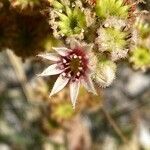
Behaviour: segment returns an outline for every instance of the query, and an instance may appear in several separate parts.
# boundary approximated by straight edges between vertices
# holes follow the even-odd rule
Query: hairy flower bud
[[[112,83],[115,78],[116,68],[116,64],[110,61],[106,60],[107,61],[100,61],[97,65],[95,70],[92,75],[92,77],[94,80],[98,85],[98,86],[105,87],[109,86],[111,83],[112,85]]]

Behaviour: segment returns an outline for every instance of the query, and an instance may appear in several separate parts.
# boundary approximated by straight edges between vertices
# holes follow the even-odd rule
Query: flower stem
[[[127,139],[122,132],[120,128],[116,123],[115,121],[103,106],[102,105],[101,109],[106,118],[110,124],[113,128],[114,130],[124,143],[127,143],[129,141]]]

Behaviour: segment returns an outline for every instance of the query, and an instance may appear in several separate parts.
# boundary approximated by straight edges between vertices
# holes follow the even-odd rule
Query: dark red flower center
[[[88,69],[88,59],[86,54],[85,51],[79,48],[73,50],[66,56],[62,57],[62,63],[64,71],[63,74],[66,78],[67,77],[75,79],[79,79],[80,77],[85,75],[85,73]]]

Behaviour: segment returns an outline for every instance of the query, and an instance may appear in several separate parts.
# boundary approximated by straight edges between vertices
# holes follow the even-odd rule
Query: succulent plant
[[[53,30],[53,34],[56,39],[63,41],[62,47],[54,48],[61,56],[57,56],[58,60],[51,66],[44,70],[40,76],[54,75],[59,74],[59,76],[51,92],[51,96],[61,90],[69,83],[70,87],[70,94],[73,107],[75,106],[80,84],[82,84],[90,92],[96,93],[95,91],[94,84],[95,82],[98,86],[105,87],[110,85],[114,81],[117,66],[116,62],[122,58],[128,58],[128,54],[133,47],[136,47],[135,42],[134,23],[136,15],[135,14],[136,6],[138,2],[133,2],[130,0],[123,1],[125,0],[85,0],[87,1],[79,0],[70,1],[60,0],[55,1],[51,1],[50,17],[49,22]],[[40,57],[55,61],[56,57],[56,54],[41,54]],[[93,45],[93,47],[89,53],[86,48],[82,47],[82,43],[86,45]],[[79,44],[78,48],[72,47],[72,42],[76,40]],[[92,67],[89,66],[89,63],[93,60]],[[88,80],[86,79],[88,75]],[[86,78],[83,80],[81,79]]]
[[[120,59],[126,58],[126,60],[132,62],[134,68],[138,68],[145,69],[149,68],[149,44],[147,44],[150,36],[150,26],[136,16],[141,13],[136,6],[141,0],[136,1],[128,0],[3,0],[0,4],[0,50],[4,48],[11,48],[16,54],[24,59],[37,55],[43,58],[53,61],[53,64],[43,71],[39,76],[58,75],[59,76],[55,83],[50,95],[52,96],[61,90],[68,84],[70,85],[70,95],[73,107],[75,107],[76,100],[79,92],[79,88],[81,84],[90,92],[96,94],[95,83],[99,86],[106,87],[112,83],[115,77],[116,69]],[[58,42],[60,46],[56,46]],[[54,49],[57,53],[53,53]]]

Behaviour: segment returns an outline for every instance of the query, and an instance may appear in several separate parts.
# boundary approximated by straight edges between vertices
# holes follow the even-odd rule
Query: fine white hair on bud
[[[116,64],[110,61],[105,61],[107,62],[100,62],[98,63],[96,68],[92,75],[93,80],[99,85],[97,86],[103,87],[107,87],[111,85],[116,76]]]

